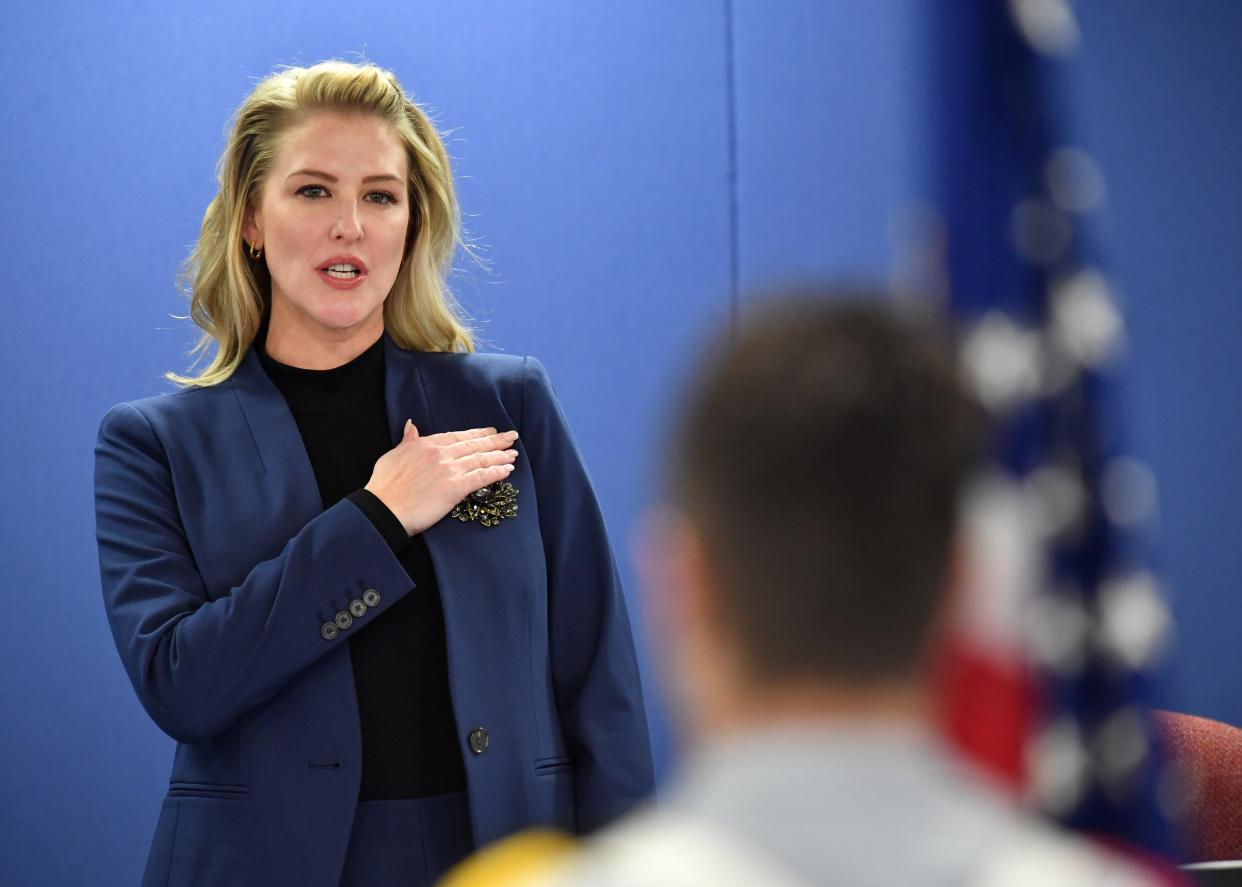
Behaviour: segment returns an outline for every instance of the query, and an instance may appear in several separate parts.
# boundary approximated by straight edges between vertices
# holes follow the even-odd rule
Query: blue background
[[[93,532],[92,449],[99,419],[111,404],[168,389],[161,372],[184,367],[193,336],[173,280],[212,193],[227,115],[273,65],[364,56],[392,70],[450,133],[464,212],[491,272],[464,263],[454,285],[478,323],[486,349],[538,355],[548,367],[592,470],[636,611],[629,537],[650,491],[651,454],[682,372],[706,329],[733,313],[747,285],[809,274],[885,280],[897,261],[893,227],[923,191],[928,119],[918,0],[708,0],[597,2],[240,3],[6,4],[7,48],[0,60],[5,285],[0,290],[10,333],[0,356],[0,457],[4,494],[0,558],[6,632],[0,671],[0,758],[6,763],[0,829],[6,884],[132,884],[138,881],[171,762],[172,744],[145,716],[124,676],[103,616]],[[1227,0],[1083,3],[1084,51],[1073,67],[1078,118],[1110,185],[1107,242],[1131,328],[1129,406],[1134,440],[1161,482],[1161,558],[1180,625],[1180,646],[1168,706],[1242,725],[1236,595],[1242,573],[1242,480],[1231,459],[1242,450],[1242,412],[1235,342],[1242,333],[1242,124],[1242,6]],[[656,755],[663,769],[673,757],[670,722],[653,691]]]

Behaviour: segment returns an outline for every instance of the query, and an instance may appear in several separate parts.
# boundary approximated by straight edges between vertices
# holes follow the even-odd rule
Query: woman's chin
[[[316,319],[323,327],[336,331],[343,332],[367,327],[373,322],[382,324],[382,305],[351,305],[329,306],[317,313]]]

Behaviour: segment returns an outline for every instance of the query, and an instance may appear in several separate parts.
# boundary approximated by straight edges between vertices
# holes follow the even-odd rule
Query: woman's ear
[[[243,217],[242,234],[247,243],[255,242],[261,246],[263,241],[262,238],[262,223],[261,216],[258,210],[252,206],[248,206]]]

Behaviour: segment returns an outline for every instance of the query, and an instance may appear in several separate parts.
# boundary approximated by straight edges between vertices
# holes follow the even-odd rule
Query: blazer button
[[[355,599],[349,603],[349,611],[354,618],[360,618],[366,614],[368,607],[361,599]]]
[[[468,736],[468,744],[471,751],[476,755],[481,755],[487,750],[489,743],[489,735],[486,729],[482,727],[475,727],[470,732]]]
[[[368,607],[374,607],[378,606],[382,599],[380,594],[375,588],[367,588],[362,595],[362,602]]]
[[[353,617],[347,612],[343,610],[336,614],[335,619],[335,624],[342,630],[348,629],[352,625]]]
[[[320,633],[324,639],[330,641],[335,639],[339,634],[339,630],[337,626],[334,622],[324,622],[321,627]]]

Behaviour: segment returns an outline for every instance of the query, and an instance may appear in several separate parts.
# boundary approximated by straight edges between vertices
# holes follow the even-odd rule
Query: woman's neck
[[[320,370],[333,369],[348,363],[370,348],[382,336],[384,329],[382,313],[376,312],[374,318],[349,329],[327,329],[317,324],[310,326],[298,322],[297,318],[273,305],[271,316],[268,324],[264,349],[268,356],[282,364],[303,369]]]

